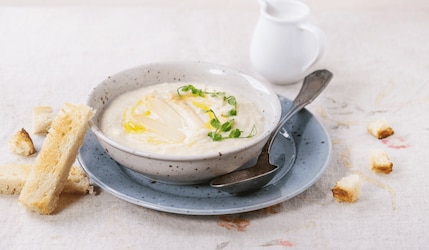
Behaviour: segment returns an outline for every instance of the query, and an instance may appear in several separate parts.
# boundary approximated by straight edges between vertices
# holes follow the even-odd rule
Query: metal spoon
[[[255,165],[249,168],[235,171],[216,178],[209,183],[211,187],[234,194],[243,194],[253,192],[265,186],[275,175],[277,171],[283,164],[285,159],[282,159],[282,163],[273,163],[270,159],[269,155],[273,142],[285,124],[291,117],[310,103],[323,91],[334,75],[329,70],[318,70],[305,77],[300,91],[294,100],[289,110],[276,127],[274,131],[269,138],[267,142],[264,146],[260,155]]]

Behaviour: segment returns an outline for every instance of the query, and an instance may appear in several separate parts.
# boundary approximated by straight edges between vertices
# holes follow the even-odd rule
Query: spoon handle
[[[324,69],[315,71],[309,75],[304,78],[303,84],[298,94],[294,100],[293,99],[292,105],[287,113],[283,117],[280,121],[271,135],[263,149],[269,152],[275,137],[279,132],[284,125],[291,117],[310,103],[323,91],[330,81],[334,75],[329,71]]]

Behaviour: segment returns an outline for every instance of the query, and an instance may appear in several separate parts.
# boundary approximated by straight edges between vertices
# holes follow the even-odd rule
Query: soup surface
[[[221,152],[247,144],[264,130],[264,123],[262,114],[252,102],[239,94],[213,86],[195,83],[186,84],[182,83],[164,83],[137,89],[123,94],[114,99],[103,112],[100,124],[101,130],[110,138],[119,143],[137,150],[158,154],[179,155],[199,155],[214,152]]]

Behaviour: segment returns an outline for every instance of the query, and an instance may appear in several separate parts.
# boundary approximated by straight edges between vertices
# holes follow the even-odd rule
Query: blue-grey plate
[[[309,111],[305,109],[295,115],[284,127],[293,140],[287,145],[274,142],[272,150],[279,152],[283,151],[287,154],[287,148],[295,144],[296,154],[292,168],[286,173],[280,169],[279,173],[270,184],[258,191],[247,195],[237,196],[211,188],[208,184],[180,186],[155,182],[140,174],[118,164],[102,149],[93,133],[89,130],[79,153],[78,160],[92,181],[106,191],[126,201],[148,208],[171,213],[195,215],[217,215],[241,213],[260,209],[280,203],[301,193],[307,189],[319,179],[328,165],[331,153],[331,141],[325,129]],[[279,97],[282,105],[282,110],[286,112],[291,102],[283,97]],[[289,161],[287,160],[282,168],[287,169]]]

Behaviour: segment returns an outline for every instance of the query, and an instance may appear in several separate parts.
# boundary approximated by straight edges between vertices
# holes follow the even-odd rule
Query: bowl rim
[[[257,79],[237,69],[219,64],[201,61],[162,61],[143,64],[122,70],[116,73],[110,75],[94,87],[89,94],[86,101],[88,106],[90,102],[95,90],[102,85],[106,80],[114,78],[114,77],[137,69],[163,65],[190,65],[194,64],[203,65],[212,68],[221,69],[230,73],[234,73],[242,77],[247,81],[251,80],[258,83],[260,85],[268,92],[268,95],[274,96],[272,104],[275,112],[273,123],[269,125],[269,129],[258,135],[258,138],[249,143],[239,147],[221,152],[213,152],[197,155],[169,155],[143,151],[131,148],[115,141],[107,136],[94,122],[95,116],[89,120],[89,127],[95,134],[98,140],[102,140],[111,146],[126,153],[151,159],[158,160],[164,160],[181,162],[185,161],[206,160],[234,154],[256,146],[260,143],[265,143],[271,133],[280,120],[281,116],[281,104],[277,94],[268,82]],[[103,105],[103,107],[109,103],[110,101]],[[96,112],[103,112],[103,108],[102,110]]]

